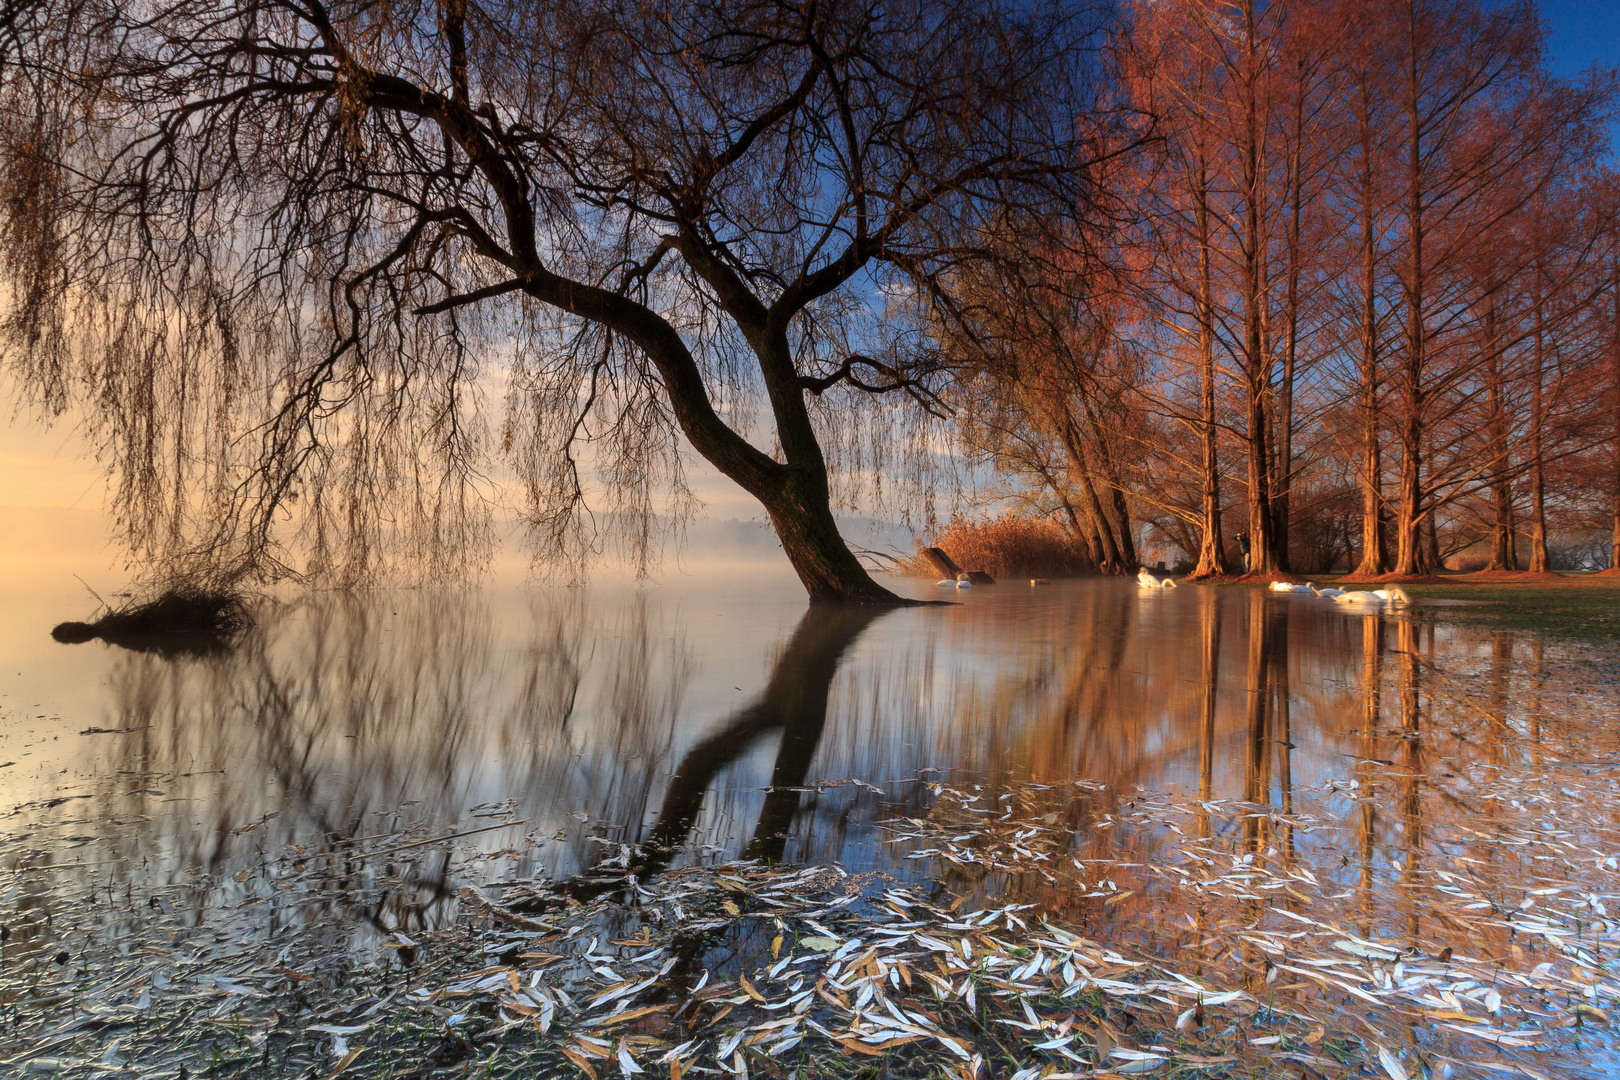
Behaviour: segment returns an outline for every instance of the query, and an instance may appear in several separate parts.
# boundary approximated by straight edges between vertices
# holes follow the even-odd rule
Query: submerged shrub
[[[934,542],[965,570],[982,570],[998,578],[1068,576],[1095,572],[1095,567],[1085,549],[1057,524],[1049,519],[1028,517],[1009,510],[995,517],[954,518]],[[920,548],[905,568],[915,576],[933,576],[937,573],[922,554]]]
[[[237,589],[223,586],[181,584],[162,589],[155,597],[112,608],[92,622],[64,622],[52,629],[52,637],[62,643],[80,643],[96,638],[131,649],[172,653],[207,653],[227,647],[230,637],[249,626],[252,621],[245,595]]]

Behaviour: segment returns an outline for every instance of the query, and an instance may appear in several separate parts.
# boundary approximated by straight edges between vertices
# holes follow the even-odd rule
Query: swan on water
[[[1138,585],[1142,588],[1156,589],[1177,587],[1177,583],[1174,578],[1168,575],[1161,580],[1147,570],[1143,569],[1138,572]]]
[[[969,589],[973,588],[973,582],[964,574],[955,580],[955,587],[959,589]]]
[[[1302,585],[1279,581],[1273,581],[1269,587],[1272,591],[1292,593],[1316,593],[1314,586],[1308,582]]]
[[[955,579],[941,579],[936,583],[938,588],[952,588],[956,587],[957,583]]]
[[[1333,598],[1338,603],[1361,604],[1410,604],[1410,598],[1399,586],[1383,590],[1357,591],[1344,592]]]
[[[1336,599],[1346,594],[1343,590],[1335,588],[1315,589],[1313,587],[1312,591],[1316,596],[1331,599]]]

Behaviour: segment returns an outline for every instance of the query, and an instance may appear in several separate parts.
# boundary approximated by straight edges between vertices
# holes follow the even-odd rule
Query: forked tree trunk
[[[1082,402],[1097,455],[1101,463],[1101,473],[1108,485],[1116,539],[1121,563],[1120,570],[1125,573],[1133,572],[1139,566],[1139,559],[1135,548],[1130,514],[1123,483],[1107,437],[1107,433],[1090,400],[1083,397]]]
[[[1424,509],[1422,503],[1421,464],[1422,426],[1417,416],[1409,414],[1402,422],[1402,460],[1397,492],[1394,528],[1396,542],[1393,572],[1403,575],[1417,575],[1425,570],[1425,556],[1423,540]]]

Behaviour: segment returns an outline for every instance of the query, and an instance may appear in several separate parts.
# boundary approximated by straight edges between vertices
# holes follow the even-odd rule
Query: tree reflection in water
[[[105,873],[148,889],[194,884],[196,906],[224,910],[241,898],[232,876],[291,849],[329,853],[335,876],[301,909],[310,916],[367,886],[378,926],[407,929],[443,920],[456,881],[575,875],[625,844],[648,852],[647,870],[699,858],[746,857],[899,869],[874,823],[885,816],[927,814],[930,793],[918,774],[983,785],[988,803],[1014,784],[1097,780],[1062,809],[1080,858],[1147,860],[1151,838],[1100,826],[1138,786],[1199,796],[1190,830],[1213,843],[1234,840],[1268,868],[1321,864],[1321,836],[1294,835],[1296,815],[1331,811],[1348,830],[1330,856],[1361,903],[1354,923],[1371,933],[1380,881],[1431,874],[1432,823],[1453,811],[1497,812],[1463,787],[1437,801],[1433,778],[1450,761],[1516,762],[1527,739],[1538,758],[1562,716],[1538,641],[1443,629],[1418,616],[1354,612],[1306,598],[1194,587],[1152,597],[1113,582],[1073,582],[1042,590],[980,589],[962,607],[888,612],[835,612],[692,595],[397,593],[315,598],[275,613],[232,654],[185,659],[107,654],[106,713],[84,720],[123,733],[94,736],[50,797],[21,807],[12,820],[60,837],[93,834]],[[342,856],[356,838],[434,836],[511,819],[525,824],[477,836],[458,857],[445,845],[424,845],[394,869]],[[1489,730],[1434,716],[1431,668],[1463,673],[1478,665]],[[55,897],[92,882],[85,851],[15,835]],[[1229,838],[1202,803],[1237,798],[1258,807]],[[803,790],[842,777],[884,787],[881,801],[853,787]],[[1107,910],[1108,920],[1152,919],[1128,900]],[[1191,911],[1195,949],[1210,939],[1207,912]],[[954,886],[982,888],[971,871],[943,867]],[[1409,938],[1425,929],[1417,909],[1401,913]],[[1054,910],[1087,908],[1070,896],[1049,894]]]

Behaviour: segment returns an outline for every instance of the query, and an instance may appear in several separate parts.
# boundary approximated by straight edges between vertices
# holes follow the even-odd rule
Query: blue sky
[[[1559,77],[1572,80],[1595,64],[1611,69],[1620,68],[1620,0],[1541,0],[1541,14],[1547,34],[1548,66]],[[1611,145],[1609,159],[1612,164],[1620,160],[1620,121],[1610,123]]]
[[[1620,67],[1620,0],[1541,0],[1541,12],[1548,33],[1549,67],[1562,78],[1572,78],[1595,63],[1611,68]]]

